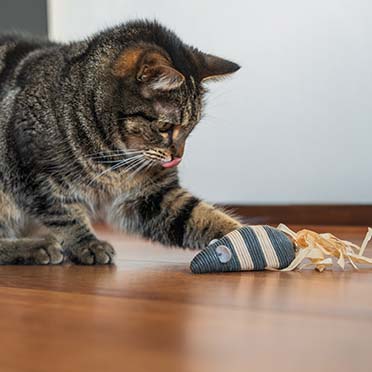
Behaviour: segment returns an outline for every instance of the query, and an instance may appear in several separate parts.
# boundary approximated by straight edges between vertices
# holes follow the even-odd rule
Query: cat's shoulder
[[[46,37],[39,37],[25,33],[12,32],[10,33],[0,33],[0,46],[9,45],[19,45],[39,47],[47,47],[53,46],[57,45]]]

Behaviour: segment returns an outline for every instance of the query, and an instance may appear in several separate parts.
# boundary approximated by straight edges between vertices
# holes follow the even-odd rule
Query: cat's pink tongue
[[[181,162],[182,158],[177,157],[175,158],[171,161],[161,163],[163,164],[161,165],[165,168],[171,168],[176,166]]]

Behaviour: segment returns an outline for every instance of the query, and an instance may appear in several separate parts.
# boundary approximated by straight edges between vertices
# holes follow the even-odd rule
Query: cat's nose
[[[184,141],[183,143],[181,143],[173,145],[172,152],[173,156],[176,158],[182,158],[184,153],[185,145]]]

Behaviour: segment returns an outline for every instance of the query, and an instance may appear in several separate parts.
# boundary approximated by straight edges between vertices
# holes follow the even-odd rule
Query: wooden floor
[[[372,270],[322,273],[311,271],[283,273],[273,272],[194,275],[189,272],[188,263],[195,253],[181,250],[168,249],[104,230],[98,230],[99,235],[113,243],[118,251],[117,265],[110,267],[53,266],[43,267],[0,266],[0,372],[49,372],[72,371],[85,372],[138,371],[187,372],[230,371],[372,371]],[[324,227],[342,238],[359,242],[367,229],[357,227]]]

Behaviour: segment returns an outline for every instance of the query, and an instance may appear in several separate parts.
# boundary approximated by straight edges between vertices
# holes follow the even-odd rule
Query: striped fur
[[[256,271],[268,269],[282,269],[288,266],[292,262],[295,257],[295,248],[293,242],[282,232],[269,226],[261,226],[245,226],[229,233],[221,239],[213,242],[204,250],[195,256],[191,263],[191,270],[195,273],[222,272],[245,271]],[[224,255],[228,254],[227,258],[220,255]],[[224,249],[221,254],[221,247]]]
[[[97,34],[88,40],[67,44],[62,44],[20,36],[0,36],[0,263],[59,263],[63,260],[62,249],[74,262],[86,264],[113,262],[114,251],[108,243],[97,240],[91,226],[91,219],[103,218],[121,229],[173,246],[200,248],[213,238],[220,237],[240,226],[239,222],[217,209],[196,198],[180,187],[176,169],[165,168],[161,165],[183,155],[185,140],[201,118],[204,93],[203,81],[212,76],[219,76],[239,69],[236,64],[203,53],[182,43],[174,34],[155,22],[131,22]],[[33,240],[26,237],[30,221],[47,231],[49,237]],[[19,238],[10,244],[7,238]]]

